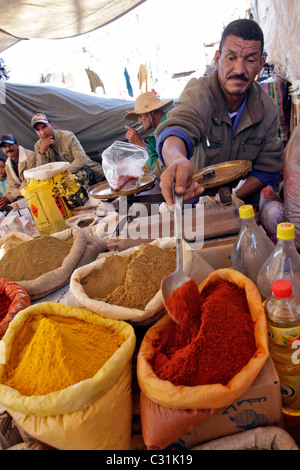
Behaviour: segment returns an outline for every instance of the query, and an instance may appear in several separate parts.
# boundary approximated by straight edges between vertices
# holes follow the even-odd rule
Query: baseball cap
[[[39,123],[43,123],[46,124],[51,123],[51,122],[47,115],[40,113],[38,113],[33,116],[31,120],[31,125],[34,129],[35,124]]]
[[[15,138],[12,134],[5,134],[1,137],[0,142],[0,147],[5,143],[14,144],[18,143],[17,142]]]

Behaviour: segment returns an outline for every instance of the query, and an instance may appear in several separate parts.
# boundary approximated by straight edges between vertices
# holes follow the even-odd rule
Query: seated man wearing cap
[[[136,121],[143,126],[144,130],[154,129],[154,131],[149,135],[147,144],[142,138],[137,130],[126,125],[127,130],[126,137],[130,143],[137,145],[146,149],[148,154],[147,165],[153,170],[157,163],[158,154],[156,150],[156,139],[154,135],[154,132],[158,125],[167,119],[167,111],[165,108],[172,104],[172,100],[162,101],[152,92],[147,92],[140,95],[135,102],[134,111],[130,112],[125,115],[125,120]]]
[[[0,197],[0,209],[4,209],[10,203],[22,196],[20,190],[27,186],[27,182],[24,176],[24,171],[36,167],[36,162],[35,155],[33,151],[24,148],[18,144],[16,138],[11,134],[4,134],[0,140],[0,147],[2,151],[7,157],[5,165],[5,169],[7,174],[9,190]]]
[[[79,183],[86,188],[104,179],[104,174],[101,165],[88,157],[85,152],[79,141],[73,132],[66,130],[55,129],[47,115],[38,113],[31,120],[31,125],[39,139],[35,144],[34,148],[36,156],[37,166],[53,162],[64,161],[70,163],[69,172],[75,174]]]

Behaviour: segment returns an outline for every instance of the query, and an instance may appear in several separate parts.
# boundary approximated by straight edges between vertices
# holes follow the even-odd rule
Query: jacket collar
[[[236,131],[239,132],[250,126],[254,125],[262,120],[264,116],[264,109],[262,101],[259,94],[259,89],[260,85],[258,83],[254,82],[251,86],[248,91],[247,103],[241,117]],[[218,71],[216,70],[209,75],[209,85],[214,97],[215,107],[212,117],[215,123],[220,125],[222,121],[232,124],[225,103],[224,96],[218,78]]]

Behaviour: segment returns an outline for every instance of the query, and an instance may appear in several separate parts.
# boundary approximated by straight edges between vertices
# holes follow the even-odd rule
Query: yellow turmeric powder
[[[101,368],[124,341],[117,333],[100,325],[92,324],[76,318],[56,315],[47,315],[37,314],[27,319],[22,328],[17,334],[14,340],[10,357],[3,376],[3,383],[17,390],[22,394],[27,396],[36,395],[44,395],[54,391],[61,390],[80,381],[93,377],[97,371]]]

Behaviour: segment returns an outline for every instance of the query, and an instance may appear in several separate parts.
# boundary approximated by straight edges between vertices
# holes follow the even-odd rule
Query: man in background
[[[101,165],[87,156],[79,141],[73,132],[67,130],[55,129],[51,121],[47,115],[39,113],[33,116],[31,120],[31,125],[39,139],[35,144],[34,148],[36,157],[36,165],[38,166],[49,163],[63,161],[70,163],[69,172],[76,175],[77,182],[86,188],[105,179]]]
[[[8,184],[8,190],[0,198],[0,209],[5,209],[8,204],[23,196],[21,194],[20,190],[27,186],[27,182],[24,176],[24,171],[36,167],[36,162],[35,155],[33,151],[26,149],[20,145],[12,134],[4,134],[0,140],[0,148],[7,158],[5,164],[5,170],[7,174]]]
[[[153,129],[153,131],[148,137],[147,142],[143,140],[138,131],[130,126],[125,126],[128,130],[126,133],[126,137],[130,143],[137,145],[146,149],[148,156],[147,164],[153,171],[155,168],[157,163],[158,155],[156,148],[156,139],[154,135],[155,130],[158,126],[160,124],[166,120],[167,116],[167,112],[166,108],[172,104],[172,100],[160,100],[159,97],[152,92],[147,92],[142,94],[136,99],[133,111],[129,112],[125,115],[125,120],[136,121],[142,125],[145,131]]]

